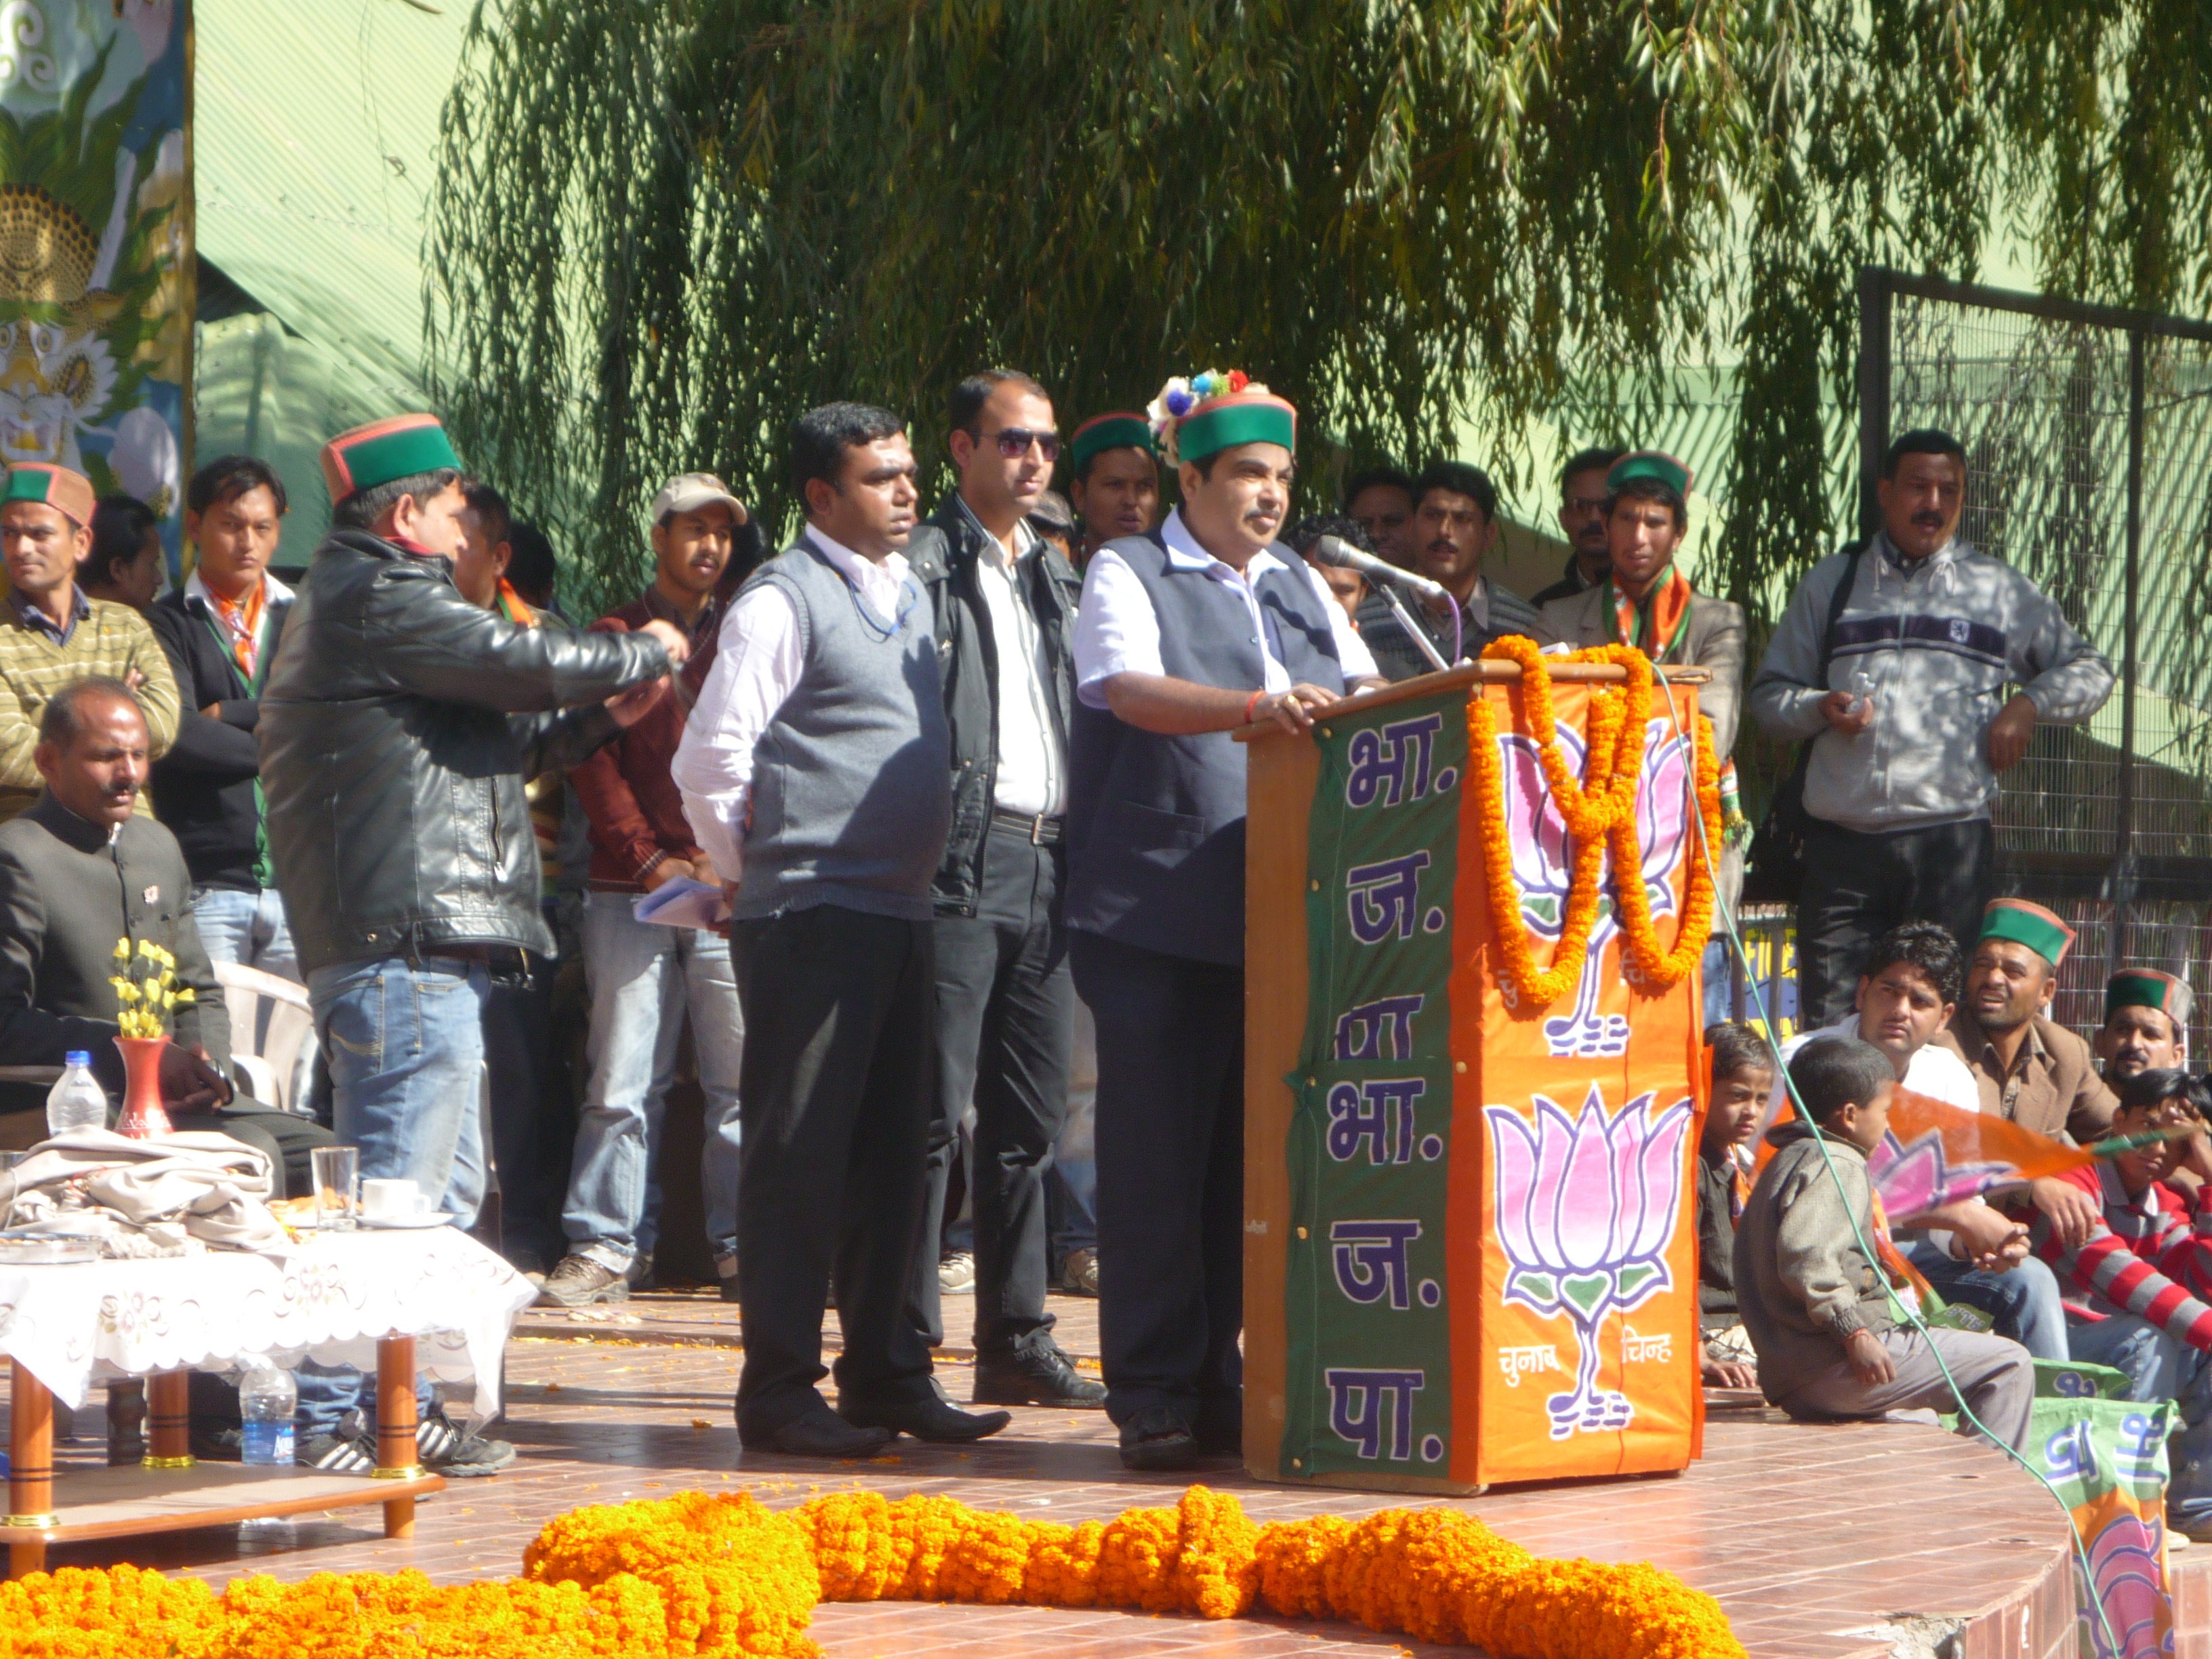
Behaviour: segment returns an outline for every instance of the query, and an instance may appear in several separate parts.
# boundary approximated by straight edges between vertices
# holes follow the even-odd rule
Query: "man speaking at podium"
[[[1178,1469],[1240,1446],[1245,751],[1230,733],[1267,723],[1297,733],[1340,696],[1380,684],[1372,657],[1313,570],[1275,544],[1293,478],[1295,410],[1240,374],[1170,381],[1151,410],[1162,457],[1178,469],[1182,505],[1155,533],[1109,542],[1089,563],[1073,644],[1079,696],[1072,735],[1067,921],[1076,987],[1096,1014],[1100,1064],[1097,1097],[1101,1330],[1109,1413],[1120,1430],[1122,1462],[1132,1469]]]

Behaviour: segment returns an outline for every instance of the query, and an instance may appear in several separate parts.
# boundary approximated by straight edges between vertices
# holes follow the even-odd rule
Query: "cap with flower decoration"
[[[1147,409],[1156,447],[1169,465],[1195,461],[1233,446],[1250,442],[1268,442],[1295,449],[1295,408],[1240,372],[1208,369],[1191,378],[1171,378]]]

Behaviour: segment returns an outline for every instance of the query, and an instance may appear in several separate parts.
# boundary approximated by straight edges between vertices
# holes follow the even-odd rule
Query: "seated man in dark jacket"
[[[308,1152],[333,1138],[310,1121],[268,1109],[236,1095],[228,1081],[229,1020],[189,904],[191,884],[175,838],[165,826],[133,810],[149,765],[147,724],[130,689],[121,681],[98,676],[73,682],[45,707],[33,759],[46,786],[29,811],[0,828],[0,1065],[60,1066],[68,1051],[83,1049],[113,1101],[125,1086],[112,975],[118,940],[149,941],[173,955],[179,980],[197,999],[176,1009],[161,1073],[163,1103],[175,1129],[221,1132],[269,1155],[278,1194],[310,1191]],[[16,1111],[43,1110],[43,1087],[16,1085],[6,1088],[0,1104]]]

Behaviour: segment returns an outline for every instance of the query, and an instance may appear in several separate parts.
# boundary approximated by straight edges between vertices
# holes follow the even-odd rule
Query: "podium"
[[[1705,1103],[1698,949],[1711,886],[1698,854],[1699,801],[1718,855],[1716,799],[1691,738],[1700,670],[1669,670],[1651,686],[1634,795],[1636,869],[1625,902],[1610,836],[1587,923],[1572,915],[1578,840],[1547,776],[1520,663],[1490,659],[1350,699],[1303,735],[1255,734],[1248,749],[1244,1451],[1255,1477],[1382,1491],[1466,1495],[1496,1482],[1678,1471],[1699,1454],[1702,1425],[1692,1166]],[[1620,665],[1547,661],[1557,763],[1580,779],[1594,724],[1600,759],[1626,750],[1631,674]],[[1583,966],[1540,1006],[1525,991],[1577,933],[1587,939]],[[1492,859],[1511,865],[1522,949],[1494,924],[1514,895],[1492,883]],[[1486,775],[1471,729],[1489,735],[1497,768]]]

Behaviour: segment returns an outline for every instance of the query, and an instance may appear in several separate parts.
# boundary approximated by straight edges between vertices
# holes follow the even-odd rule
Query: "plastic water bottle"
[[[91,1072],[91,1056],[88,1051],[68,1051],[64,1070],[50,1091],[46,1102],[46,1121],[50,1136],[58,1136],[82,1129],[106,1127],[108,1103],[104,1091]]]
[[[291,1374],[264,1358],[253,1362],[240,1379],[239,1390],[242,1424],[242,1462],[246,1464],[290,1467],[295,1462],[294,1419],[297,1399],[296,1383]]]

